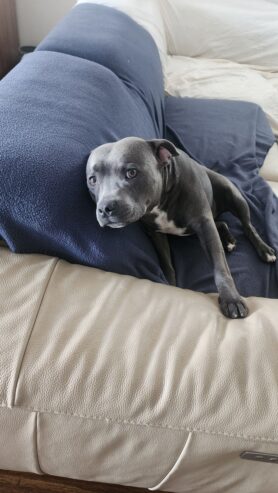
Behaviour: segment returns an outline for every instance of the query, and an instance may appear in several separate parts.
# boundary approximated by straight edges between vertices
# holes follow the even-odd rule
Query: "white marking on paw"
[[[275,262],[276,260],[276,256],[274,255],[268,254],[267,252],[266,256],[267,262]]]
[[[233,251],[235,249],[236,245],[235,243],[228,243],[226,247],[229,252]]]

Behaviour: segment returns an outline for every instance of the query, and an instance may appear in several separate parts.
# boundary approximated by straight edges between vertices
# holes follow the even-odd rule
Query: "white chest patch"
[[[180,228],[176,226],[173,220],[168,220],[168,217],[166,212],[159,209],[157,205],[151,211],[151,213],[156,215],[155,220],[154,218],[155,223],[158,227],[158,232],[161,232],[167,234],[171,234],[179,236],[183,236],[190,235],[193,233],[187,233],[187,228]]]

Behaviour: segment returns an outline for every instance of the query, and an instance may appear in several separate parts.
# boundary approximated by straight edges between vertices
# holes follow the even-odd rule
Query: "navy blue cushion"
[[[168,138],[199,162],[229,178],[238,188],[246,198],[250,207],[252,222],[264,240],[278,251],[278,200],[268,185],[259,175],[259,170],[269,149],[275,140],[264,113],[259,106],[252,103],[232,101],[183,98],[176,98],[168,96],[166,100],[166,117],[168,128]],[[261,261],[254,248],[244,234],[239,220],[227,212],[218,218],[227,222],[237,241],[237,249],[232,253],[227,255],[227,260],[237,286],[242,296],[278,297],[278,264],[266,264]],[[203,292],[215,292],[216,288],[211,265],[205,257],[197,237],[187,237],[183,238],[171,237],[170,242],[179,286]]]
[[[155,43],[149,33],[135,22],[128,16],[117,10],[102,5],[90,4],[81,4],[70,11],[39,45],[37,49],[60,52],[76,56],[99,63],[111,70],[131,89],[139,93],[153,118],[153,123],[157,132],[161,132],[163,125],[163,80],[160,61]]]

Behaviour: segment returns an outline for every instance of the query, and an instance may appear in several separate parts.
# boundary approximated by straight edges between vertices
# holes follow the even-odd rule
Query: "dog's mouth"
[[[117,223],[109,222],[111,223],[107,223],[106,226],[112,228],[116,228],[116,229],[125,227],[128,224],[126,223],[119,222]]]
[[[117,228],[121,228],[127,225],[131,222],[133,222],[133,221],[132,217],[128,217],[116,216],[117,215],[110,217],[109,216],[103,217],[101,215],[97,214],[97,220],[100,226],[103,227]]]
[[[113,229],[119,229],[124,227],[141,219],[146,212],[147,207],[144,207],[142,211],[135,211],[134,210],[132,214],[125,214],[117,217],[116,215],[111,217],[101,217],[98,213],[97,216],[97,220],[100,226],[103,227],[109,227]]]
[[[116,219],[102,218],[97,218],[98,222],[101,227],[109,227],[114,229],[121,228],[122,228],[134,221],[125,221]]]

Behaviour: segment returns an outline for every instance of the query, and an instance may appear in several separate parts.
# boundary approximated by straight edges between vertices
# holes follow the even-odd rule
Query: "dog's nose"
[[[101,205],[98,209],[99,214],[103,217],[108,216],[112,216],[116,211],[117,205],[116,201],[112,201],[105,204],[101,204]]]

